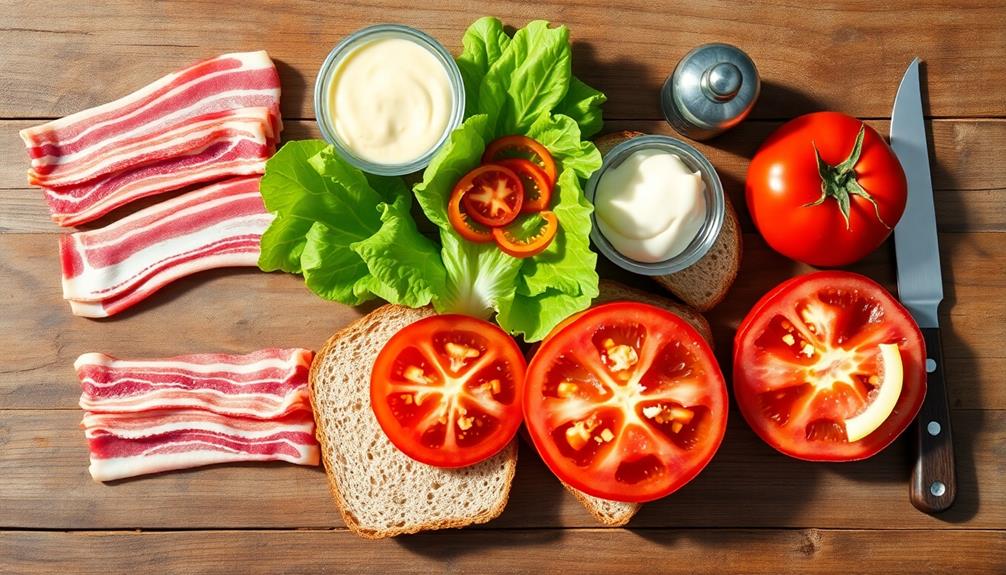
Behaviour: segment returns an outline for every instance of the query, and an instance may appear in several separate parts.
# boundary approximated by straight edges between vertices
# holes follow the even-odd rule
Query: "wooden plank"
[[[960,487],[956,506],[938,519],[915,511],[908,501],[909,441],[907,436],[869,461],[845,464],[815,464],[794,460],[772,450],[752,433],[734,408],[724,443],[707,469],[694,481],[666,499],[646,505],[630,525],[635,528],[716,527],[758,528],[787,527],[931,529],[959,523],[971,528],[1002,528],[1006,523],[1006,436],[1006,411],[957,410],[953,415]],[[0,411],[0,528],[106,529],[342,527],[320,470],[281,464],[226,465],[168,473],[103,485],[92,482],[87,472],[87,448],[79,426],[79,410],[42,411]],[[485,528],[594,527],[598,523],[559,484],[527,443],[521,443],[517,475],[506,511]]]
[[[253,269],[219,270],[196,275],[176,282],[120,316],[97,321],[72,316],[62,298],[55,236],[44,234],[0,234],[0,302],[5,303],[4,332],[0,337],[7,359],[0,367],[0,409],[74,408],[78,393],[71,365],[79,354],[94,350],[130,357],[160,357],[196,351],[247,351],[273,345],[295,345],[317,348],[338,329],[365,312],[322,300],[309,292],[298,277],[282,274],[263,274]],[[957,407],[981,409],[1006,409],[1006,386],[1000,385],[1006,336],[993,319],[1006,317],[1006,234],[943,234],[941,236],[946,291],[944,345],[952,400]],[[769,250],[757,235],[747,234],[741,276],[725,302],[709,314],[717,340],[718,357],[729,374],[733,332],[752,304],[780,280],[811,269],[795,263]],[[884,247],[853,268],[894,287],[890,247]],[[653,290],[659,290],[650,280],[619,272],[602,260],[603,274]]]
[[[570,573],[627,574],[715,572],[778,575],[795,574],[806,575],[847,572],[852,561],[855,574],[912,575],[919,573],[967,573],[971,575],[1000,575],[1006,567],[1006,533],[999,531],[890,531],[802,529],[798,530],[629,530],[591,529],[559,532],[554,530],[468,531],[425,534],[392,540],[366,541],[346,531],[262,531],[110,533],[0,532],[0,553],[11,573],[27,574],[59,572],[102,575],[113,572],[230,574],[235,573],[446,573]]]
[[[929,123],[936,205],[940,230],[945,232],[974,231],[1006,231],[1006,165],[998,159],[998,151],[1006,146],[1006,120],[936,120]],[[30,121],[0,121],[0,136],[0,232],[30,233],[60,231],[49,219],[48,212],[38,190],[25,188],[26,155],[15,131],[35,123]],[[781,123],[756,121],[745,123],[734,131],[710,143],[697,145],[717,167],[726,191],[743,213],[744,184],[748,163],[760,144]],[[614,121],[607,122],[605,131],[636,130],[654,133],[675,134],[663,121]],[[287,121],[284,137],[288,140],[320,137],[314,121]],[[100,225],[135,210],[136,206],[128,206],[92,225]],[[869,121],[871,125],[886,135],[889,123],[885,121]],[[754,229],[745,213],[741,223],[748,232]]]
[[[973,0],[919,3],[906,0],[886,2],[852,1],[840,7],[781,1],[757,4],[735,0],[669,6],[644,0],[568,2],[554,1],[495,4],[492,10],[509,25],[518,26],[535,17],[568,24],[574,44],[574,71],[609,95],[612,118],[659,118],[658,90],[679,59],[694,46],[711,41],[731,42],[748,50],[764,78],[764,92],[754,113],[757,117],[780,118],[818,109],[840,109],[862,117],[887,117],[904,68],[917,55],[928,61],[929,112],[940,117],[1006,115],[1006,93],[985,87],[1001,85],[1005,74],[999,63],[1006,54],[1006,37],[1001,33],[1006,17],[1000,5]],[[332,46],[345,35],[366,25],[389,20],[417,26],[437,37],[453,52],[459,51],[462,32],[487,6],[458,1],[434,5],[391,1],[362,2],[336,8],[302,0],[283,3],[282,10],[271,4],[224,3],[195,0],[168,3],[131,1],[91,5],[35,0],[10,6],[0,32],[7,38],[0,73],[5,88],[0,93],[0,117],[59,117],[127,93],[184,64],[224,52],[266,48],[278,63],[285,87],[284,114],[291,118],[313,118],[310,93],[318,67]]]

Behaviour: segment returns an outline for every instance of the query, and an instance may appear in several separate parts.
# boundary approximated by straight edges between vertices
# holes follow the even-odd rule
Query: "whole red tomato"
[[[769,245],[778,252],[795,260],[818,266],[843,266],[859,260],[874,250],[887,238],[904,212],[907,194],[907,181],[898,159],[883,138],[874,130],[857,119],[835,112],[820,112],[801,116],[783,125],[765,141],[750,164],[746,185],[746,201],[756,227]]]

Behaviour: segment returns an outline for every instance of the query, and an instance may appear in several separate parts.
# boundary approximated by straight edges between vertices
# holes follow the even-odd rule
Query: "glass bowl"
[[[452,131],[460,125],[463,120],[465,104],[465,93],[463,80],[459,69],[452,56],[437,40],[417,29],[397,24],[380,24],[361,29],[347,36],[332,49],[319,70],[314,89],[314,106],[318,125],[323,138],[335,147],[349,163],[366,172],[386,176],[410,174],[424,169],[449,137]],[[365,44],[383,38],[405,39],[426,48],[443,66],[451,84],[452,106],[451,114],[444,132],[435,145],[418,158],[407,163],[393,164],[376,163],[359,157],[342,141],[334,127],[334,120],[329,105],[327,94],[330,82],[340,63],[357,48]]]
[[[673,137],[661,135],[645,135],[626,140],[609,151],[604,157],[602,166],[588,180],[585,191],[586,198],[594,203],[598,183],[605,171],[619,165],[634,152],[646,149],[659,149],[678,155],[688,168],[700,174],[705,184],[706,218],[701,228],[686,248],[674,257],[655,263],[641,262],[628,258],[615,249],[599,230],[596,219],[596,213],[592,214],[591,240],[604,256],[623,269],[640,275],[655,276],[667,275],[687,268],[694,264],[706,254],[715,242],[722,228],[725,210],[725,200],[721,182],[714,167],[704,155],[692,146]]]

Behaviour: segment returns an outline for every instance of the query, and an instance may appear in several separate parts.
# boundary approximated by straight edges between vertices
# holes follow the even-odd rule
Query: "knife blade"
[[[904,74],[895,99],[890,128],[890,143],[906,174],[908,186],[908,197],[905,211],[894,231],[899,296],[918,324],[923,334],[926,347],[927,392],[916,423],[916,459],[910,486],[910,498],[914,506],[924,512],[932,514],[946,510],[952,505],[956,495],[956,479],[949,408],[943,369],[943,358],[938,313],[938,308],[943,298],[943,289],[930,167],[921,96],[920,60],[915,58]]]

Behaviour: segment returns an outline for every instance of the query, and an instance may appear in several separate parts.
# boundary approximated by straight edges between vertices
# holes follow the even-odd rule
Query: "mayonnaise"
[[[430,50],[413,41],[400,38],[380,38],[362,44],[342,59],[333,73],[327,91],[329,114],[333,119],[335,132],[346,147],[361,159],[377,164],[405,164],[416,160],[437,145],[447,128],[452,112],[452,88],[446,68]]]
[[[618,166],[606,170],[599,179],[595,195],[596,218],[599,230],[615,249],[627,258],[645,263],[654,263],[671,259],[684,251],[701,229],[706,217],[705,184],[700,174],[691,171],[676,154],[657,149],[642,149],[631,154]]]

